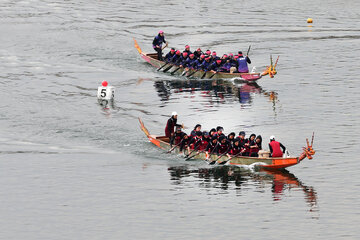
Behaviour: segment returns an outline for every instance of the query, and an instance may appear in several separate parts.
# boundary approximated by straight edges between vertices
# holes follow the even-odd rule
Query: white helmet
[[[271,137],[270,135],[270,140],[275,140],[275,136],[273,134]]]
[[[172,111],[172,116],[178,115],[176,114],[178,113],[174,111],[173,113]]]

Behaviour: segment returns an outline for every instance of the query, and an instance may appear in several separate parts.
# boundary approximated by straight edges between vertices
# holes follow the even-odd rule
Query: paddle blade
[[[140,125],[141,130],[147,135],[145,136],[149,136],[150,134],[146,127],[145,128],[144,124],[140,118],[138,118]]]
[[[141,55],[142,51],[137,42],[135,39],[136,38],[133,38],[135,47]]]

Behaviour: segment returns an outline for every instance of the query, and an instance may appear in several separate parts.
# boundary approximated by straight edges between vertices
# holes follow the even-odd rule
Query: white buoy
[[[98,87],[97,98],[100,100],[112,100],[114,99],[115,87],[111,86],[108,86],[108,82],[107,81],[103,81],[101,86]]]
[[[255,73],[256,71],[256,67],[255,65],[252,69],[251,73]]]

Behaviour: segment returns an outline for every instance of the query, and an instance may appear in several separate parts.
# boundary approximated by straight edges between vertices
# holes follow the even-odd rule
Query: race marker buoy
[[[307,21],[307,23],[313,23],[313,19],[312,18],[308,18]]]
[[[107,81],[103,81],[101,86],[98,87],[97,98],[100,100],[113,100],[114,98],[115,88],[112,86],[108,86],[108,82]]]

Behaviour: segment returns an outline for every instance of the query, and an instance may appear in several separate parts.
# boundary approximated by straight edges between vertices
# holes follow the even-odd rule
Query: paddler
[[[170,63],[175,64],[177,63],[181,56],[181,54],[180,50],[178,50],[174,53],[176,54],[171,58]]]
[[[173,137],[174,133],[174,128],[178,126],[178,127],[182,127],[182,125],[177,124],[177,116],[178,118],[177,112],[172,112],[172,116],[168,119],[165,129],[165,136],[169,138],[170,140]]]
[[[182,52],[186,52],[188,56],[193,53],[190,51],[190,46],[188,45],[186,45],[185,48],[186,49]]]
[[[202,54],[200,57],[200,58],[197,59],[194,64],[194,68],[197,69],[197,70],[202,68],[202,65],[205,60],[205,55]]]
[[[237,71],[240,73],[247,73],[249,72],[248,68],[248,64],[247,63],[251,64],[251,61],[249,57],[247,56],[244,57],[241,51],[238,52],[237,65]]]
[[[211,140],[208,144],[205,150],[206,151],[209,153],[215,153],[217,152],[218,144],[218,140],[216,136],[213,136],[211,139]]]
[[[188,57],[188,53],[187,52],[183,52],[180,57],[175,64],[176,65],[180,67],[184,67],[186,61]]]
[[[203,53],[201,49],[202,48],[198,48],[194,53],[196,59],[200,58],[201,55],[203,55]]]
[[[221,59],[218,59],[212,63],[208,68],[208,71],[210,71],[214,73],[219,72],[221,68],[222,64],[221,65],[222,61]]]
[[[226,136],[220,136],[219,141],[218,154],[227,154],[229,158],[229,155],[228,154],[231,148],[231,144],[230,143],[227,139]]]
[[[201,130],[201,124],[196,124],[193,130],[191,131],[190,136],[192,138],[196,136],[198,131],[199,133]]]
[[[279,142],[275,141],[275,136],[271,136],[270,139],[269,147],[270,151],[271,157],[282,157],[286,150],[285,146],[284,146]],[[282,148],[282,152],[281,150],[280,148]]]
[[[202,62],[204,63],[202,63],[200,68],[205,71],[207,71],[210,65],[211,65],[211,60],[210,62],[211,58],[209,57],[205,58],[205,61]]]
[[[238,156],[242,154],[241,153],[242,148],[240,144],[240,140],[237,138],[235,139],[234,140],[234,141],[229,153],[233,156],[238,155]]]
[[[187,137],[187,134],[183,132],[182,131],[180,126],[176,126],[176,130],[172,138],[171,137],[170,145],[171,147],[174,143],[176,145],[180,145],[180,144],[186,134]]]
[[[226,137],[225,136],[223,133],[223,129],[224,131],[223,127],[219,126],[217,126],[216,131],[216,133],[212,136],[216,136],[218,139],[222,136]]]
[[[194,54],[190,54],[188,58],[186,60],[184,66],[187,68],[194,69],[194,67],[196,63],[197,60],[196,59]]]
[[[162,45],[163,43],[167,44],[165,38],[164,33],[161,29],[156,37],[155,35],[155,37],[152,44],[155,51],[157,52],[158,56],[158,60],[163,61],[162,52]]]
[[[256,157],[260,156],[258,154],[259,150],[262,150],[262,139],[261,135],[257,135],[259,136],[256,136],[255,140],[251,141],[249,145],[250,149],[250,156],[252,157]]]
[[[202,133],[203,132],[200,131],[196,132],[196,136],[191,139],[188,146],[188,152],[191,152],[191,150],[195,150],[193,151],[199,150],[200,144],[201,146],[202,137]]]
[[[218,57],[216,51],[213,51],[212,54],[212,61],[215,61],[220,59],[220,57]]]
[[[175,56],[176,52],[175,48],[171,48],[171,49],[165,56],[165,62],[169,63],[171,59]]]

